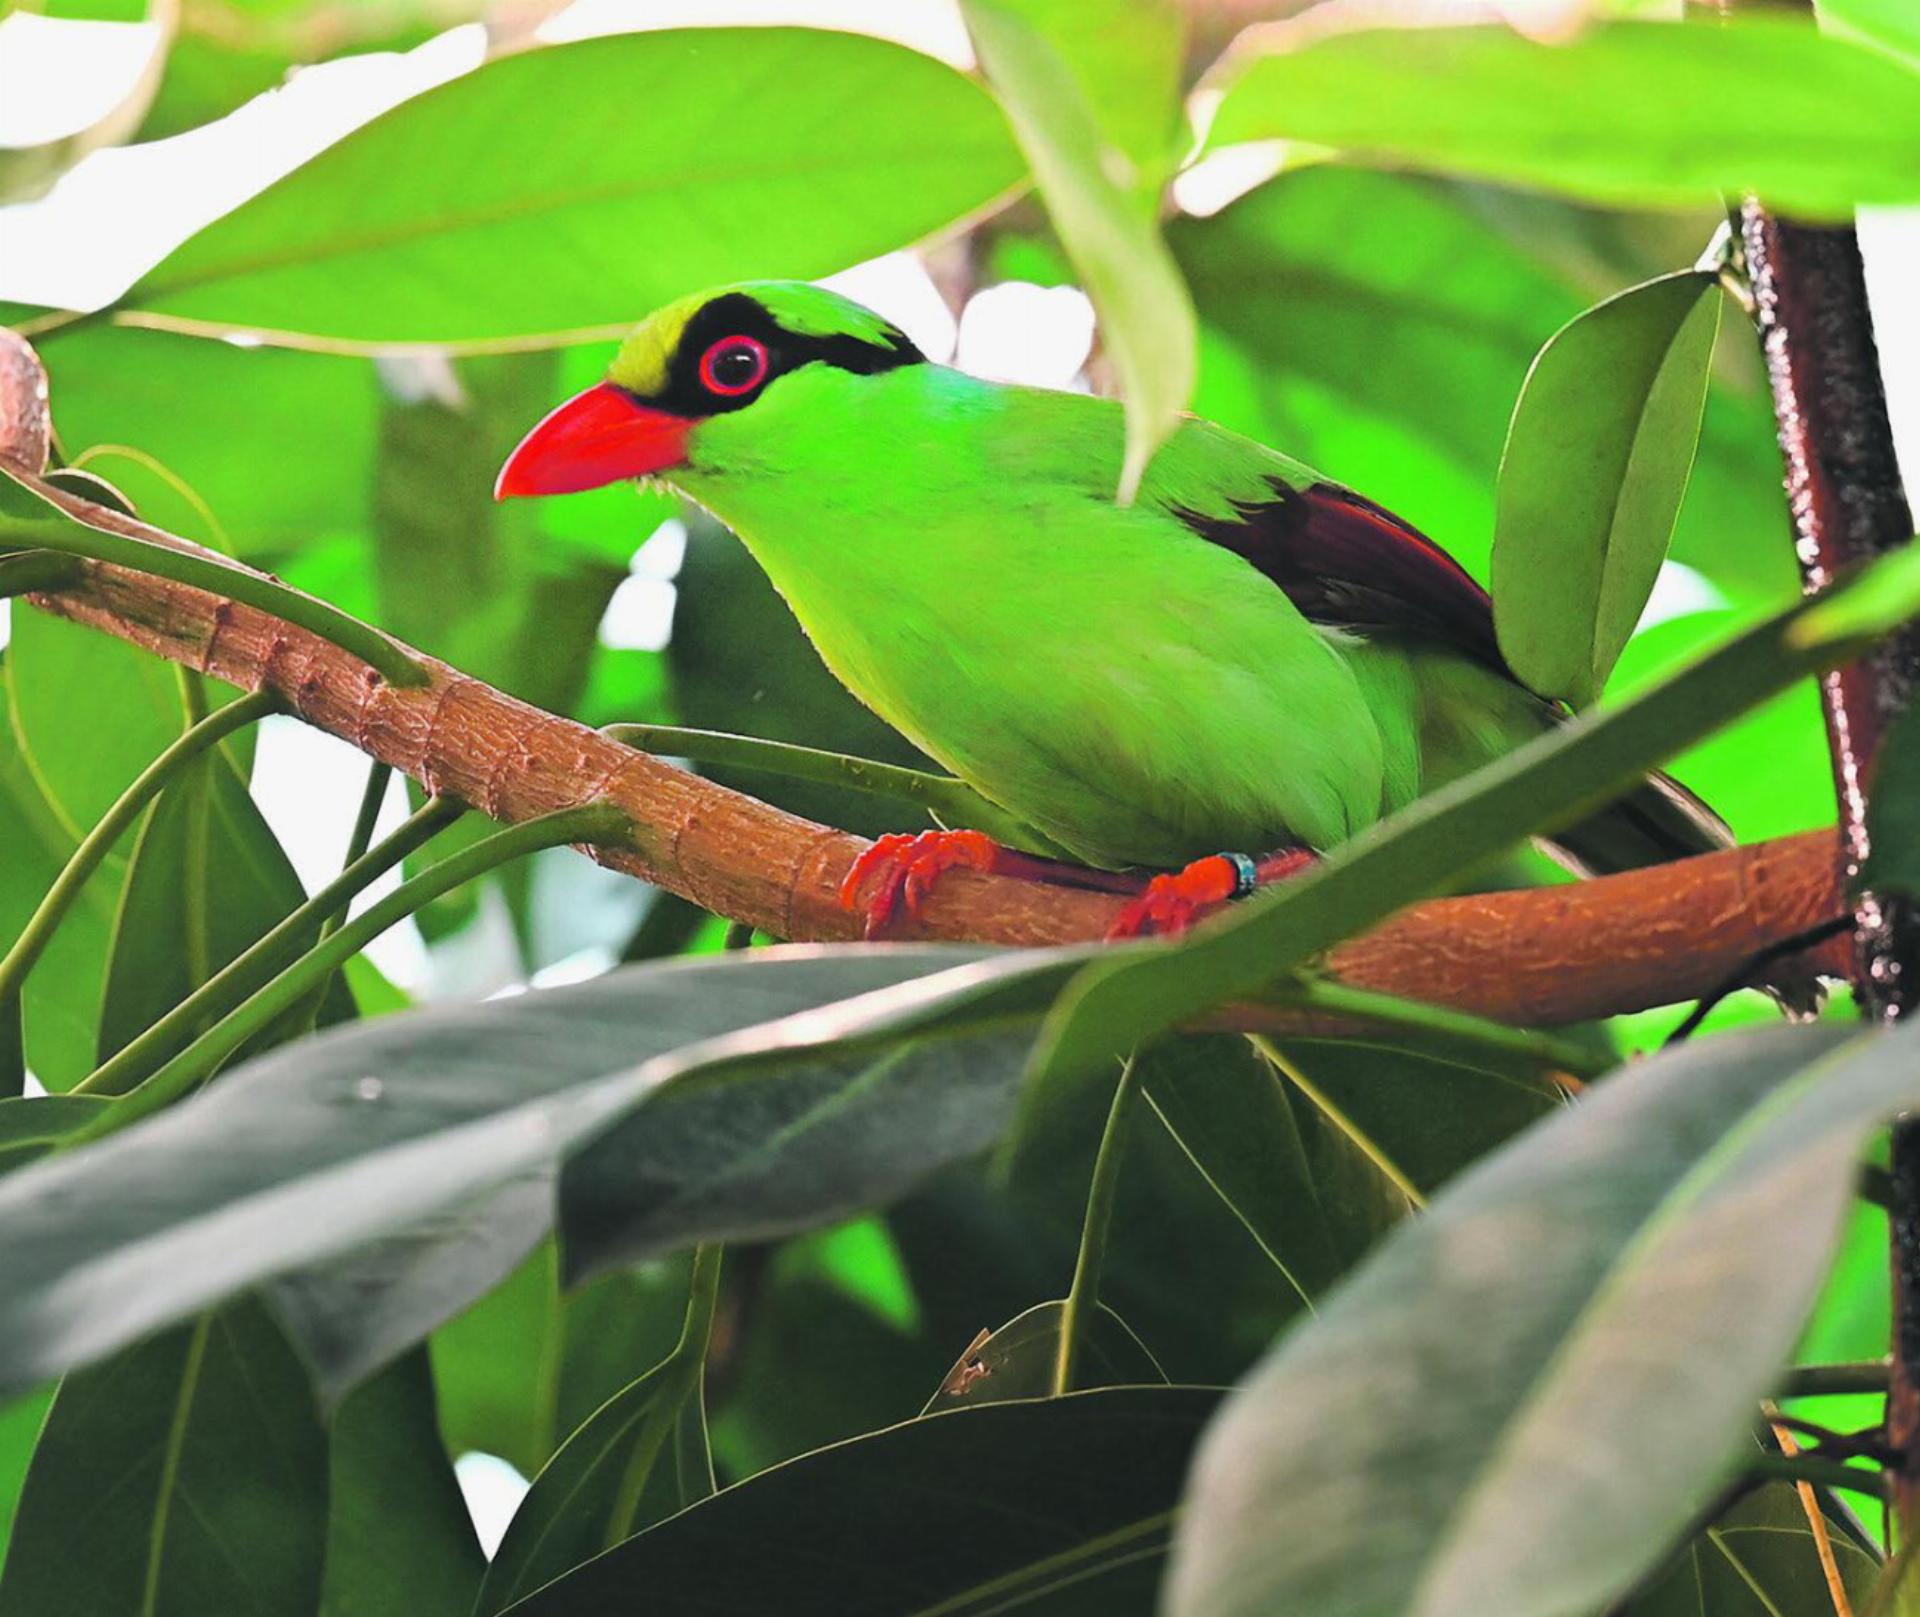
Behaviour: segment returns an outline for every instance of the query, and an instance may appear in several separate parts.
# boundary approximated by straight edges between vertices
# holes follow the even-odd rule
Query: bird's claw
[[[1239,887],[1239,873],[1233,862],[1224,856],[1216,855],[1194,861],[1177,873],[1154,875],[1144,890],[1124,906],[1107,933],[1109,940],[1122,940],[1150,933],[1176,937],[1232,899]]]
[[[1124,906],[1107,933],[1109,941],[1125,940],[1148,933],[1176,937],[1235,899],[1247,896],[1254,888],[1298,873],[1313,863],[1314,856],[1305,849],[1287,849],[1255,865],[1241,855],[1213,855],[1193,861],[1179,872],[1154,876],[1143,891]]]
[[[883,835],[858,856],[843,881],[838,895],[842,906],[850,910],[861,907],[861,892],[871,875],[880,875],[864,905],[863,935],[870,940],[880,937],[901,906],[909,916],[916,916],[941,874],[960,865],[986,874],[995,868],[1002,850],[992,839],[979,831],[961,830]]]

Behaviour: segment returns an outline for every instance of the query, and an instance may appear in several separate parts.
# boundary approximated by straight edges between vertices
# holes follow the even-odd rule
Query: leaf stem
[[[355,820],[351,829],[342,866],[343,875],[361,862],[367,855],[391,781],[392,766],[376,760],[370,766]],[[337,926],[341,912],[337,910],[322,922],[320,936],[325,937]]]
[[[616,841],[628,834],[632,823],[624,811],[608,803],[588,803],[504,828],[428,867],[309,950],[99,1117],[70,1137],[69,1144],[79,1144],[134,1122],[189,1092],[241,1046],[382,933],[436,897],[514,859],[557,845]]]
[[[664,1391],[664,1401],[675,1407],[687,1398],[704,1398],[704,1373],[717,1307],[723,1248],[720,1243],[702,1243],[693,1252],[688,1305],[680,1338],[658,1372],[668,1384]],[[609,1513],[605,1542],[608,1547],[632,1536],[647,1483],[658,1460],[661,1447],[671,1440],[671,1422],[656,1424],[650,1440],[637,1443],[630,1454],[613,1507]]]
[[[1301,977],[1279,985],[1272,996],[1279,1002],[1344,1018],[1377,1023],[1384,1028],[1414,1031],[1468,1056],[1493,1054],[1509,1063],[1516,1059],[1532,1072],[1556,1070],[1584,1080],[1601,1077],[1618,1063],[1564,1039],[1424,1002],[1356,988],[1326,978]],[[1559,1098],[1564,1092],[1550,1083],[1539,1087]]]
[[[149,764],[83,838],[0,963],[0,1008],[16,998],[24,981],[86,883],[115,844],[150,801],[200,755],[228,735],[274,710],[279,703],[273,694],[260,691],[222,707],[180,736]]]
[[[602,731],[612,739],[649,753],[680,757],[697,764],[749,769],[797,780],[843,788],[915,805],[944,822],[963,824],[1015,845],[1032,844],[1034,831],[957,778],[804,746],[708,730],[638,723],[608,725]]]
[[[15,542],[66,555],[122,566],[233,599],[305,629],[365,661],[392,685],[409,687],[427,684],[431,675],[395,641],[327,603],[253,571],[192,551],[91,527],[49,502],[49,516],[29,518],[12,516],[0,521],[0,542]],[[40,499],[32,484],[19,482],[22,488]]]
[[[1889,1388],[1890,1360],[1882,1359],[1795,1367],[1787,1372],[1774,1395],[1779,1400],[1833,1394],[1885,1394]]]
[[[1745,1467],[1746,1473],[1770,1479],[1855,1491],[1883,1499],[1888,1496],[1889,1484],[1883,1471],[1866,1470],[1841,1461],[1804,1455],[1789,1458],[1783,1454],[1761,1454],[1748,1459]]]
[[[1123,1063],[1093,1168],[1075,1268],[1062,1313],[1060,1333],[1050,1390],[1052,1396],[1061,1396],[1073,1389],[1089,1321],[1095,1308],[1132,1109],[1138,1090],[1135,1056],[1129,1055]]]
[[[305,942],[342,914],[355,896],[465,812],[463,806],[448,798],[433,798],[377,846],[351,862],[337,877],[81,1082],[71,1092],[112,1095],[132,1090],[163,1061],[188,1045],[193,1030],[230,1011],[264,983]]]

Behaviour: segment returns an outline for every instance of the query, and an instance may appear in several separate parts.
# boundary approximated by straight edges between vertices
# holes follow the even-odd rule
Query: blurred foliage
[[[0,1032],[0,1507],[0,1612],[490,1613],[665,1608],[858,1614],[1001,1609],[1107,1617],[1470,1610],[1446,1591],[1502,1589],[1501,1617],[1607,1610],[1647,1617],[1827,1617],[1820,1537],[1857,1612],[1868,1608],[1881,1549],[1832,1492],[1712,1492],[1756,1454],[1750,1423],[1780,1361],[1865,1361],[1887,1351],[1886,1216],[1847,1195],[1876,1124],[1919,1099],[1902,1046],[1853,1034],[1848,1006],[1785,1032],[1757,993],[1727,999],[1686,1047],[1579,1090],[1572,1075],[1655,1049],[1682,1014],[1663,1007],[1552,1043],[1412,1019],[1367,1040],[1160,1032],[1458,870],[1474,841],[1570,784],[1564,771],[1486,786],[1451,841],[1403,828],[1339,915],[1282,899],[1183,949],[1121,956],[762,952],[695,907],[550,851],[420,912],[435,994],[631,962],[596,982],[305,1036],[314,1010],[270,1031],[279,1051],[115,1142],[106,1099],[25,1099]],[[1765,619],[1798,591],[1765,378],[1750,326],[1693,266],[1716,230],[1721,184],[1757,182],[1824,215],[1915,192],[1920,41],[1900,3],[1823,3],[1852,45],[1765,23],[1733,32],[1623,23],[1556,46],[1489,28],[1250,35],[1217,63],[1231,23],[1296,9],[1123,0],[967,0],[979,73],[855,33],[677,27],[541,45],[542,0],[180,0],[150,82],[74,141],[5,157],[0,185],[31,191],[91,144],[196,131],[312,65],[486,25],[489,62],[388,110],[156,258],[111,309],[84,316],[0,303],[45,359],[60,462],[105,476],[155,525],[247,560],[530,704],[589,723],[675,723],[932,767],[832,678],[751,556],[711,517],[655,487],[496,504],[493,473],[533,421],[604,374],[613,333],[668,299],[735,276],[819,276],[917,244],[950,305],[1008,282],[1088,286],[1100,320],[1092,384],[1124,380],[1137,445],[1189,404],[1403,514],[1498,591],[1537,685],[1599,707],[1627,747],[1698,736],[1665,763],[1750,842],[1834,821],[1827,741],[1812,679],[1753,700],[1805,646]],[[293,866],[245,789],[253,748],[244,734],[173,782],[77,896],[19,999],[26,1069],[65,1091],[303,899]],[[130,646],[16,602],[0,664],[0,941],[17,935],[87,830],[205,701],[229,700]],[[924,827],[913,807],[772,773],[711,770],[792,813],[866,834]],[[1312,141],[1215,208],[1181,101],[1197,80],[1224,92],[1209,138]],[[448,1462],[497,1454],[537,1483],[488,1577]],[[1876,879],[1912,888],[1920,783],[1902,740],[1876,783]],[[1123,1026],[1147,1035],[1107,1223],[1089,1213]],[[1873,1426],[1882,1400],[1855,1391],[1790,1406],[1839,1430]],[[1572,1413],[1508,1465],[1490,1446],[1555,1397]],[[362,958],[346,973],[366,1011],[407,1005]],[[1060,1344],[1084,1332],[1083,1390],[1050,1399]],[[1732,645],[1734,678],[1673,686],[1675,670]],[[145,4],[50,0],[50,14],[137,21]],[[689,1246],[728,1252],[703,1314]],[[415,869],[487,833],[478,815],[413,858]],[[355,1019],[337,985],[319,1020]]]

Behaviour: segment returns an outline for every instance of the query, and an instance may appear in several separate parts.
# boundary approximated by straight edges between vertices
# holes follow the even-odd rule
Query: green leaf
[[[11,1096],[0,1101],[0,1172],[5,1172],[47,1154],[69,1133],[91,1120],[102,1106],[110,1104],[110,1097],[52,1094],[32,1097]]]
[[[1498,26],[1437,27],[1335,33],[1287,50],[1255,50],[1230,60],[1229,80],[1207,137],[1210,147],[1275,137],[1334,147],[1359,158],[1545,188],[1610,205],[1697,206],[1724,192],[1758,191],[1774,207],[1802,216],[1845,220],[1857,204],[1909,202],[1920,196],[1920,102],[1914,73],[1875,51],[1818,33],[1808,24],[1747,13],[1710,26],[1624,21],[1595,24],[1562,43],[1540,43]]]
[[[379,398],[371,367],[361,360],[201,340],[176,333],[100,324],[63,333],[42,345],[55,425],[74,460],[115,480],[154,525],[267,566],[325,538],[366,529]],[[195,401],[191,411],[178,408],[182,397]],[[317,420],[327,423],[324,435],[311,430]]]
[[[1036,1305],[991,1333],[984,1333],[954,1364],[922,1414],[929,1415],[960,1407],[1046,1397],[1050,1390],[1066,1303],[1056,1300]],[[1088,1317],[1077,1378],[1082,1387],[1167,1384],[1165,1372],[1123,1319],[1105,1304],[1096,1302]]]
[[[103,995],[98,1058],[104,1062],[293,911],[307,897],[293,868],[228,758],[216,751],[161,794],[141,828],[123,886]],[[350,1007],[336,998],[331,1020]]]
[[[1127,445],[1118,498],[1130,504],[1152,454],[1174,429],[1192,394],[1196,371],[1197,322],[1190,296],[1156,223],[1155,198],[1138,195],[1133,164],[1104,134],[1089,95],[1054,42],[1030,18],[1022,0],[963,0],[963,10],[977,51],[1035,173],[1052,220],[1097,309],[1105,341],[1119,374],[1127,414]]]
[[[1494,612],[1502,652],[1520,679],[1541,694],[1583,707],[1596,699],[1641,616],[1668,548],[1694,459],[1720,309],[1717,278],[1709,272],[1689,271],[1647,282],[1595,306],[1561,329],[1540,352],[1517,401],[1501,467],[1492,557]]]
[[[1803,1504],[1792,1486],[1775,1483],[1758,1490],[1733,1505],[1680,1552],[1670,1569],[1622,1609],[1620,1617],[1833,1617],[1835,1607]],[[1867,1612],[1882,1563],[1851,1534],[1842,1513],[1830,1505],[1825,1513],[1828,1539],[1854,1611]]]
[[[1651,1569],[1663,1545],[1728,1479],[1759,1399],[1780,1370],[1827,1268],[1867,1134],[1916,1098],[1911,1035],[1849,1037],[1845,1028],[1808,1026],[1720,1036],[1639,1062],[1502,1149],[1401,1229],[1314,1319],[1289,1335],[1223,1411],[1197,1461],[1167,1608],[1172,1617],[1408,1610],[1430,1617],[1497,1610],[1511,1617],[1599,1609]],[[1321,1434],[1336,1421],[1342,1442],[1304,1464],[1306,1433]]]
[[[262,1617],[311,1617],[319,1600],[327,1510],[327,1445],[296,1358],[258,1303],[242,1302],[152,1338],[62,1382],[34,1454],[0,1585],[0,1615],[29,1617],[68,1612],[148,1614],[244,1612]]]
[[[619,1187],[590,1174],[580,1184],[595,1216],[584,1251],[593,1260],[653,1238],[670,1245],[698,1221],[749,1217],[769,1228],[832,1218],[984,1145],[1011,1105],[1018,1053],[960,1072],[968,1087],[949,1087],[929,1075],[955,1076],[960,1034],[1028,1024],[1078,952],[986,955],[977,950],[859,947],[768,951],[626,969],[581,985],[492,1003],[409,1012],[310,1038],[249,1063],[191,1100],[98,1143],[25,1166],[0,1181],[0,1222],[13,1236],[0,1250],[0,1384],[20,1386],[96,1357],[264,1278],[333,1259],[376,1238],[413,1229],[552,1164],[650,1098],[673,1097],[647,1111],[646,1138],[682,1140],[671,1152],[690,1192],[732,1168],[739,1191],[708,1210],[658,1176]],[[866,1073],[891,1080],[865,1110],[849,1095],[838,1134],[829,1107],[799,1139],[776,1141],[763,1175],[746,1175],[754,1126],[778,1127]],[[420,1334],[458,1305],[439,1270],[411,1304]],[[401,1299],[389,1295],[377,1312],[388,1343],[399,1343]],[[879,1121],[912,1145],[881,1151],[865,1131]],[[632,1156],[627,1130],[613,1130],[595,1155]],[[736,1122],[720,1137],[709,1126],[717,1095]],[[852,1039],[894,1053],[893,1059],[840,1053]],[[830,1181],[783,1179],[777,1170],[817,1170],[824,1160]],[[499,1276],[475,1275],[476,1291]]]
[[[1525,836],[1574,821],[1664,758],[1808,673],[1832,664],[1920,609],[1920,546],[1909,545],[1829,592],[1774,614],[1628,702],[1581,717],[1392,815],[1323,858],[1312,870],[1249,902],[1173,946],[1155,942],[1106,952],[1083,970],[1048,1014],[1022,1110],[1030,1118],[1051,1084],[1085,1082],[1116,1055],[1213,1007],[1261,991],[1289,970],[1415,900],[1481,866]]]
[[[330,1433],[331,1491],[321,1617],[360,1617],[385,1610],[413,1617],[468,1617],[486,1566],[464,1499],[439,1436],[432,1378],[424,1350],[404,1358],[356,1391],[335,1414]]]
[[[649,31],[508,54],[385,113],[190,239],[139,282],[120,306],[164,323],[241,329],[347,345],[483,343],[625,329],[657,305],[703,286],[749,277],[815,277],[906,244],[988,205],[1023,178],[1019,159],[988,96],[965,78],[931,59],[874,39],[800,28]]]
[[[0,1406],[0,1565],[4,1559],[30,1462],[53,1397],[54,1389],[49,1387]]]
[[[1054,1400],[988,1404],[926,1417],[811,1454],[734,1486],[575,1570],[513,1608],[514,1617],[565,1617],[623,1609],[641,1589],[684,1602],[696,1598],[711,1617],[896,1617],[903,1612],[1011,1610],[1036,1615],[1151,1612],[1174,1503],[1195,1434],[1216,1400],[1210,1389],[1167,1387],[1094,1391]]]
[[[714,1480],[708,1451],[699,1359],[669,1358],[613,1397],[569,1437],[533,1483],[492,1560],[475,1609],[475,1617],[488,1617],[631,1535],[713,1494]]]

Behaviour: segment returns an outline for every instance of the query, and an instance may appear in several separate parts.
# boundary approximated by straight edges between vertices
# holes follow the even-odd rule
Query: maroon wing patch
[[[1172,513],[1200,536],[1243,557],[1284,592],[1310,621],[1332,627],[1422,636],[1448,643],[1512,677],[1496,641],[1489,595],[1445,550],[1396,515],[1348,489],[1325,483],[1298,489],[1271,477],[1272,501],[1234,504],[1234,517],[1207,517],[1183,508]]]

